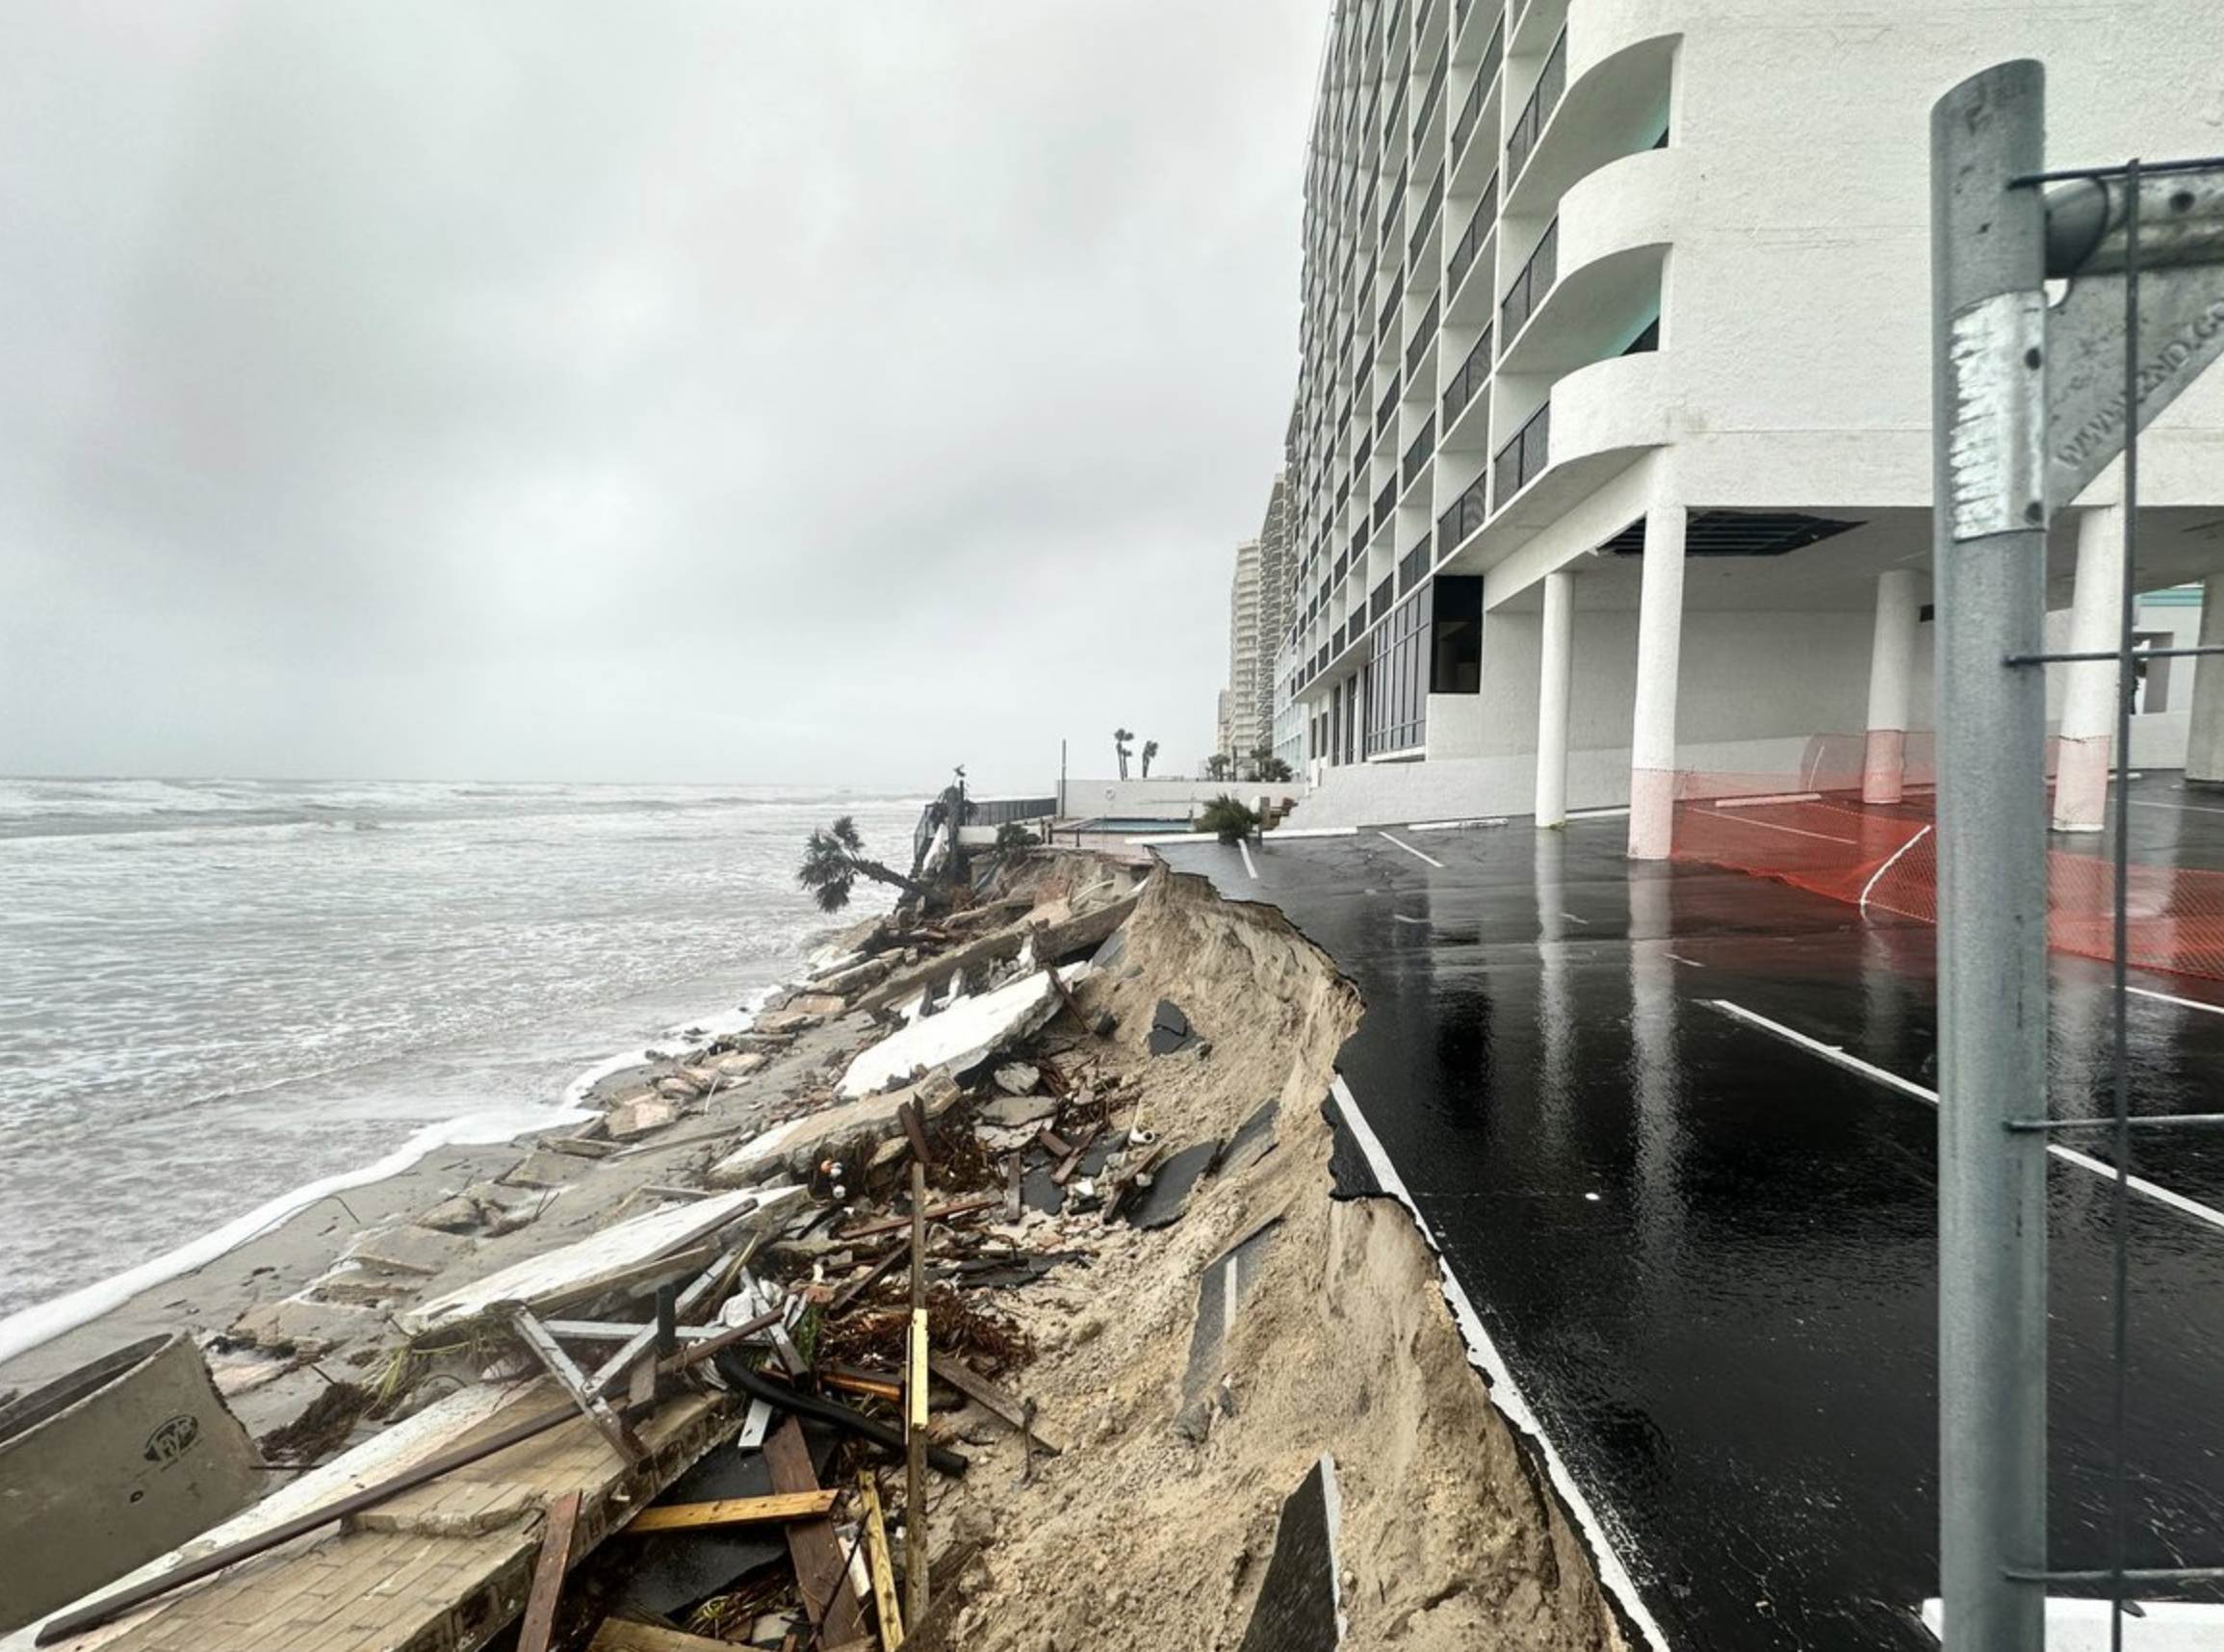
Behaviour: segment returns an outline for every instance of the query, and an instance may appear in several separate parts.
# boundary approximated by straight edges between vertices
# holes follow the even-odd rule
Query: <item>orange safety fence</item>
[[[1710,774],[1684,776],[1674,822],[1673,858],[1764,876],[1848,903],[1867,914],[1885,914],[1933,924],[1937,921],[1937,869],[1933,793],[1909,786],[1901,804],[1863,804],[1857,761],[1852,776],[1817,766],[1797,777]],[[2129,870],[2126,959],[2135,967],[2224,980],[2224,871],[2133,864]],[[2112,864],[2099,856],[2050,849],[2048,940],[2055,950],[2106,961],[2114,955]]]

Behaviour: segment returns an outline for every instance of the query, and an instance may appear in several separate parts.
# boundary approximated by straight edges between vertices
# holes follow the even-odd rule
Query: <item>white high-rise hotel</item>
[[[1304,313],[1292,506],[1301,566],[1277,668],[1282,748],[1317,779],[1299,823],[1528,813],[1550,825],[1570,807],[1631,804],[1631,852],[1665,855],[1680,775],[1849,775],[1884,798],[1924,760],[1931,719],[1928,114],[1939,93],[1981,66],[2027,55],[2047,64],[2051,163],[2105,163],[2224,150],[2224,51],[2211,0],[1338,0],[1329,29],[1306,184]],[[2141,586],[2154,591],[2224,570],[2224,368],[2164,414],[2142,449]],[[2056,521],[2050,581],[2060,634],[2113,644],[2106,601],[2120,526],[2113,468]],[[2132,760],[2174,767],[2192,742],[2194,773],[2224,780],[2224,669],[2198,685],[2148,677]],[[2110,710],[2106,667],[2056,668],[2063,825],[2096,822]]]

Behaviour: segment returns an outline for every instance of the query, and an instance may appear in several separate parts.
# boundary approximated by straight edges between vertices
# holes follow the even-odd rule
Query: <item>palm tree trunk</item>
[[[856,870],[873,880],[905,891],[926,903],[933,904],[933,892],[926,887],[876,862],[853,857],[851,863]]]

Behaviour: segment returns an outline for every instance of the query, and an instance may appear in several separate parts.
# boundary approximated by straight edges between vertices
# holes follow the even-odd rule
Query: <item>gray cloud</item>
[[[1040,783],[1071,735],[1079,773],[1105,767],[1116,722],[1159,738],[1176,763],[1203,753],[1223,661],[1228,555],[1261,513],[1294,374],[1299,182],[1321,16],[1316,0],[1077,0],[934,5],[219,4],[43,7],[0,11],[0,770],[926,782],[961,759],[991,786]]]

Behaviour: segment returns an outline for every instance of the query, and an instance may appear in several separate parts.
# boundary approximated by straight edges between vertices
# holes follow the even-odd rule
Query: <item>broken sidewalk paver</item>
[[[962,997],[938,1014],[917,1020],[855,1056],[838,1087],[841,1096],[858,1098],[908,1079],[915,1071],[944,1069],[956,1074],[976,1066],[1040,1028],[1061,1005],[1047,972],[1038,971],[982,995]],[[1079,976],[1070,970],[1062,977],[1070,982]]]
[[[619,1277],[655,1259],[683,1250],[753,1213],[769,1210],[801,1193],[801,1188],[786,1187],[727,1194],[626,1221],[572,1244],[525,1260],[427,1303],[399,1317],[401,1328],[412,1334],[514,1304],[538,1308],[559,1301],[575,1300],[600,1278]]]

